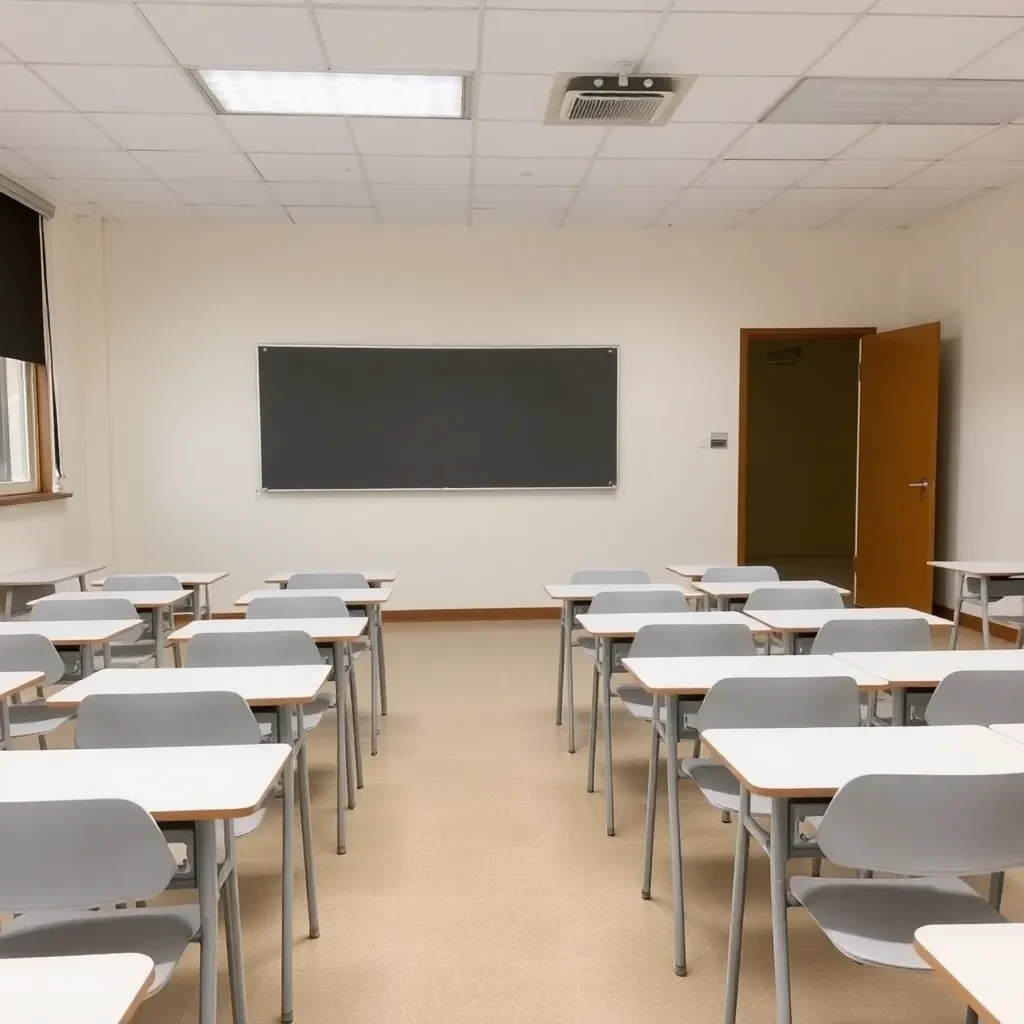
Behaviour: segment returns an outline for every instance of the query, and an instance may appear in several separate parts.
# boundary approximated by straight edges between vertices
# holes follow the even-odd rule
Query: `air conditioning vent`
[[[665,77],[643,76],[609,75],[559,76],[546,123],[621,126],[661,125],[666,122],[689,86],[690,80]]]

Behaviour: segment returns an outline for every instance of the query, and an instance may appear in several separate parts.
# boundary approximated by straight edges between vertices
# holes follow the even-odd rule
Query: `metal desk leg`
[[[956,649],[958,641],[961,612],[962,605],[964,597],[965,574],[959,571],[955,573],[956,589],[953,612],[953,623],[950,634],[950,649]]]
[[[986,650],[990,648],[989,593],[989,578],[983,575],[980,579],[980,596],[982,611],[982,619],[983,645]]]
[[[748,789],[741,785],[734,859],[731,911],[727,962],[725,1009],[725,1024],[735,1024],[737,1015],[740,965],[750,839],[747,822],[750,816],[750,794]]]
[[[901,727],[906,725],[906,690],[901,687],[894,687],[890,689],[892,701],[892,716],[891,725],[894,727]]]
[[[14,587],[9,587],[5,589],[4,604],[4,611],[3,618],[6,620],[11,620],[13,612]]]
[[[770,831],[770,873],[771,909],[776,997],[776,1024],[792,1024],[790,981],[787,910],[788,881],[787,872],[789,845],[789,801],[785,798],[773,798]]]
[[[200,820],[195,822],[196,858],[196,872],[200,911],[200,1003],[199,1018],[200,1024],[216,1024],[217,1014],[218,894],[218,883],[216,825],[214,820]]]
[[[678,976],[685,976],[687,971],[685,941],[684,900],[679,805],[678,742],[679,695],[669,694],[666,701],[666,763],[667,767],[670,857],[672,880],[675,971]]]
[[[718,596],[716,599],[716,610],[720,611],[724,611],[728,609],[728,598],[724,596]]]
[[[0,699],[0,732],[2,732],[2,737],[0,737],[0,748],[5,749],[11,749],[11,740],[9,708],[9,701],[7,695]]]
[[[309,937],[313,939],[318,938],[320,934],[312,836],[312,825],[306,737],[302,705],[297,705],[296,710],[296,748],[298,760],[298,783],[300,812],[309,932]]]
[[[795,654],[796,650],[796,634],[791,631],[787,631],[782,634],[783,636],[784,654],[789,655]],[[769,639],[769,646],[771,642]]]
[[[649,900],[651,895],[654,840],[659,766],[660,736],[659,725],[661,700],[658,695],[654,695],[652,704],[651,745],[648,770],[648,783],[645,814],[644,868],[641,894],[643,899]]]
[[[597,722],[599,709],[600,689],[600,674],[601,640],[597,640],[594,655],[594,663],[592,673],[591,711],[589,725],[587,793],[593,793],[595,789],[595,773],[597,738]]]
[[[155,661],[156,667],[163,667],[165,660],[165,635],[164,612],[164,608],[153,608],[153,626],[154,640],[156,645],[155,652]],[[168,607],[168,615],[173,613]]]
[[[336,852],[343,855],[346,851],[346,836],[345,819],[348,783],[347,752],[347,707],[345,675],[336,669],[335,674],[336,702]]]
[[[614,816],[612,740],[611,685],[612,652],[613,643],[611,638],[603,638],[601,649],[601,688],[603,702],[605,764],[606,830],[608,836],[615,836]]]
[[[352,749],[348,752],[351,761],[354,752],[354,769],[356,788],[364,788],[361,740],[358,726],[359,718],[358,688],[355,672],[355,665],[350,643],[335,643],[333,647],[334,670],[336,675],[340,672],[346,681],[351,702],[352,718]],[[354,808],[354,794],[349,806]]]
[[[566,630],[565,630],[567,602],[562,602],[559,630],[559,656],[557,690],[556,717],[556,726],[561,726],[563,721],[563,701],[565,661]]]
[[[572,624],[575,612],[575,603],[569,602],[565,616],[565,646],[564,659],[566,678],[566,712],[568,716],[568,753],[575,753],[576,745],[574,689],[572,638]]]
[[[371,756],[376,756],[378,752],[378,719],[379,677],[378,648],[372,628],[369,632],[371,663]],[[354,721],[353,726],[354,730],[358,728],[358,722]]]
[[[293,979],[293,911],[294,889],[293,853],[294,809],[294,739],[292,733],[292,716],[289,708],[278,708],[278,730],[280,741],[289,745],[290,751],[282,770],[283,798],[282,831],[282,887],[281,1014],[283,1023],[290,1024],[294,1018]]]
[[[376,625],[375,643],[378,654],[380,701],[380,708],[381,716],[386,716],[388,712],[386,678],[386,667],[383,634],[383,608],[379,603],[374,606],[375,612],[374,617]]]
[[[80,589],[84,593],[87,589],[87,583],[85,574],[81,574],[76,578],[78,578]]]
[[[202,599],[202,590],[201,586],[197,585],[191,588],[191,593],[192,615],[193,621],[199,621],[202,617],[202,610],[203,606]]]
[[[227,935],[228,971],[234,1024],[245,1024],[247,1017],[247,1009],[244,974],[244,965],[238,884],[238,872],[233,821],[223,821],[225,840],[225,853],[230,872],[225,882],[225,924]]]
[[[94,652],[91,644],[85,644],[80,647],[80,661],[83,677],[94,673]]]

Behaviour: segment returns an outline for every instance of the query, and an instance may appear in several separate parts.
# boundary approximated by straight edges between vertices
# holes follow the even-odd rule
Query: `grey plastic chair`
[[[176,864],[161,830],[144,809],[128,801],[111,799],[0,803],[0,832],[5,838],[0,847],[0,909],[19,914],[0,934],[0,958],[135,952],[149,956],[156,966],[147,998],[162,990],[200,926],[198,905],[101,911],[86,908],[123,902],[147,900],[163,892],[175,874]]]
[[[790,588],[771,587],[759,588],[752,591],[743,605],[741,610],[748,612],[775,610],[826,609],[844,609],[844,601],[838,590],[831,587],[814,587]],[[811,639],[805,636],[796,636],[794,649],[796,653],[803,653],[809,648]],[[765,640],[765,648],[770,644],[772,640]]]
[[[37,603],[30,612],[30,620],[43,621],[140,620],[140,615],[128,598],[112,596],[83,599],[62,599],[58,597]],[[122,634],[116,643],[105,645],[102,660],[105,667],[135,667],[155,658],[156,652],[152,641],[142,644],[135,643],[143,636],[145,628],[144,622]],[[82,650],[61,651],[61,656],[65,665],[65,676],[69,683],[87,674],[87,666],[82,663]]]
[[[928,725],[981,725],[986,727],[999,723],[1024,722],[1024,670],[966,670],[952,673],[944,678],[935,690],[925,710],[925,719]]]
[[[126,591],[179,591],[183,589],[180,579],[168,574],[113,574],[105,578],[102,589],[109,592]],[[115,651],[119,651],[122,660],[130,656],[140,657],[144,661],[148,653],[148,647],[153,641],[155,633],[154,622],[157,615],[167,615],[167,631],[174,630],[174,613],[172,608],[165,609],[140,609],[135,613],[147,623],[144,633],[143,644],[130,649],[122,644],[115,645]]]
[[[44,673],[46,685],[52,685],[61,681],[65,671],[65,665],[60,655],[46,637],[35,634],[0,635],[0,671],[34,671]],[[11,735],[8,739],[36,737],[41,749],[47,749],[46,736],[72,718],[71,713],[48,707],[40,694],[39,699],[21,702],[16,695],[8,710]]]
[[[727,566],[709,567],[703,575],[701,582],[710,583],[755,582],[779,582],[779,573],[774,567],[766,565]],[[742,606],[743,601],[729,601],[729,607],[735,609]],[[709,608],[711,604],[711,598],[706,596],[703,602],[704,608]]]

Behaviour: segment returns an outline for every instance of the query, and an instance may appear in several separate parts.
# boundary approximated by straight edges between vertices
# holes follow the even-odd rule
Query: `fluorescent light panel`
[[[242,114],[324,115],[433,118],[461,118],[465,117],[465,77],[456,75],[380,74],[238,70],[199,70],[194,72],[222,113]]]

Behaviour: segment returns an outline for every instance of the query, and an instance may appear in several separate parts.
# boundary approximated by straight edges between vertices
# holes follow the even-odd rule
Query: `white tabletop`
[[[121,1024],[132,1017],[152,981],[155,966],[150,957],[135,953],[0,959],[0,989],[2,993],[5,1019],[23,1024]]]
[[[221,619],[192,621],[169,635],[168,640],[177,643],[185,642],[202,633],[253,633],[288,630],[305,632],[318,642],[343,642],[356,639],[364,633],[369,620],[362,615],[342,618],[322,617],[291,618]]]
[[[45,684],[45,674],[37,671],[0,671],[0,699],[5,698],[28,687]]]
[[[950,673],[966,670],[1024,670],[1024,650],[1007,649],[991,650],[941,649],[915,652],[899,651],[837,653],[834,657],[876,675],[899,687],[917,686],[922,687],[935,686]]]
[[[369,583],[391,583],[397,579],[398,574],[397,570],[387,570],[375,569],[370,571],[355,569],[340,569],[336,570],[320,568],[316,569],[277,573],[266,578],[265,582],[271,584],[285,584],[297,571],[310,572],[356,572],[363,576]]]
[[[46,704],[58,708],[75,708],[88,696],[95,694],[144,694],[223,691],[237,693],[251,706],[274,707],[289,704],[305,704],[313,699],[326,681],[330,671],[328,664],[314,665],[217,668],[170,668],[104,669],[66,687],[48,699]]]
[[[168,575],[176,578],[183,587],[192,588],[211,585],[227,577],[230,573],[226,571],[165,571],[149,573],[145,575]],[[103,587],[106,578],[99,578],[90,582],[92,587]]]
[[[30,602],[31,606],[46,602],[71,600],[92,601],[113,598],[126,598],[138,609],[150,609],[167,607],[192,598],[192,592],[183,590],[173,590],[77,591],[61,592],[43,597]]]
[[[629,638],[636,635],[639,629],[646,625],[703,625],[738,624],[746,626],[754,633],[768,632],[759,622],[739,612],[676,612],[654,613],[635,613],[587,614],[578,616],[578,622],[586,632],[599,637]]]
[[[119,636],[141,625],[141,620],[47,620],[24,618],[13,621],[0,621],[0,635],[18,635],[31,634],[42,635],[55,645],[103,644],[114,640]]]
[[[584,602],[592,600],[599,592],[646,592],[671,591],[680,593],[689,598],[700,596],[691,584],[663,583],[654,583],[642,584],[588,583],[578,584],[548,584],[543,587],[552,600]]]
[[[919,954],[942,976],[952,982],[960,998],[985,1018],[1003,1024],[1022,1024],[1024,1020],[1024,991],[1020,971],[1024,956],[1024,924],[1006,922],[997,924],[931,925],[918,929],[915,934],[915,946]]]
[[[927,564],[936,568],[962,572],[972,576],[1009,576],[1024,575],[1024,561],[1007,559],[1005,560],[975,560],[953,561],[931,561]]]
[[[256,597],[272,597],[276,599],[296,597],[339,597],[346,604],[361,606],[385,603],[391,598],[393,588],[389,586],[373,587],[334,589],[279,588],[252,590],[238,597],[234,603],[240,606],[246,606]]]
[[[931,627],[952,626],[951,621],[909,608],[861,608],[788,610],[774,610],[750,611],[746,614],[758,620],[777,632],[816,632],[821,629],[825,622],[838,619],[880,619],[925,618]]]
[[[979,725],[908,728],[862,728],[712,729],[703,732],[704,743],[752,792],[772,796],[830,797],[852,778],[868,774],[1004,774],[1024,772],[1024,746]]]
[[[0,587],[23,586],[33,586],[59,583],[101,570],[104,566],[95,562],[49,567],[42,567],[5,573],[0,573]]]
[[[1019,743],[1024,744],[1024,724],[1014,723],[1012,724],[995,724],[991,726],[992,730]]]
[[[253,813],[274,784],[291,749],[284,743],[201,747],[27,750],[6,751],[0,758],[0,791],[8,801],[33,801],[123,798],[141,805],[158,821],[236,818]],[[128,674],[136,670],[119,670]]]
[[[665,566],[668,571],[692,580],[699,580],[707,571],[710,568],[716,567],[722,563],[703,563],[699,564],[673,564]]]
[[[884,689],[886,682],[877,676],[827,655],[781,655],[768,657],[758,656],[644,657],[623,659],[623,664],[645,690],[658,694],[671,693],[689,695],[705,694],[718,680],[730,678],[752,678],[765,679],[793,677],[809,678],[847,676],[853,678],[859,687],[866,689]]]
[[[840,595],[849,596],[850,590],[819,580],[788,580],[786,581],[738,581],[705,583],[701,581],[693,583],[696,589],[713,597],[726,598],[748,598],[753,591],[763,589],[803,589],[824,588],[836,590]]]

